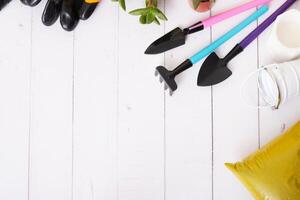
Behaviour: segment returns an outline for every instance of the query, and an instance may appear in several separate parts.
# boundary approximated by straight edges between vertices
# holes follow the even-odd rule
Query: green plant
[[[141,8],[130,11],[129,14],[139,16],[139,20],[141,24],[148,24],[155,23],[159,25],[161,20],[165,21],[167,18],[163,12],[158,8],[157,3],[158,5],[158,0],[145,0],[145,8]],[[121,7],[126,11],[126,5],[125,0],[112,0],[114,1],[118,1]]]
[[[207,5],[205,6],[210,6],[210,4],[215,2],[215,0],[193,0],[193,5],[194,9],[196,9],[200,7],[201,3],[206,3]]]

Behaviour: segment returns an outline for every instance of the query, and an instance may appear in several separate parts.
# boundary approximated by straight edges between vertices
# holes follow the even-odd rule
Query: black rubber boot
[[[75,29],[77,25],[79,20],[78,13],[76,7],[76,0],[63,0],[60,16],[60,22],[63,29],[67,31],[71,31]]]
[[[57,20],[60,14],[62,4],[62,0],[48,0],[48,2],[47,2],[42,15],[42,21],[44,25],[49,26],[53,25]]]
[[[10,0],[1,0],[0,3],[0,11],[8,4],[12,1]]]
[[[41,0],[21,0],[22,3],[28,6],[34,7],[35,6],[39,4]]]
[[[81,20],[85,20],[89,18],[93,13],[97,6],[99,2],[95,3],[88,3],[84,1],[83,2],[79,10],[79,14],[78,12],[79,17]]]

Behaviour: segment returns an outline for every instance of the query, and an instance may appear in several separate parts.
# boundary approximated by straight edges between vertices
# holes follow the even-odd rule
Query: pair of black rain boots
[[[95,0],[91,1],[91,3],[88,2],[88,0],[48,0],[44,9],[44,11],[42,17],[42,21],[44,25],[49,26],[53,25],[57,20],[60,16],[60,22],[63,29],[67,31],[71,31],[75,29],[80,19],[81,20],[85,20],[89,18],[91,16],[95,9],[99,1]],[[26,5],[31,6],[35,6],[40,3],[41,0],[20,0]]]

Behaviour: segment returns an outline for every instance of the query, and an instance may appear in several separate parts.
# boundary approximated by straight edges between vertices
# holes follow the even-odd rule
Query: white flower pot
[[[283,62],[292,60],[300,56],[300,11],[293,9],[291,9],[278,17],[273,26],[271,34],[267,44],[268,48],[267,48],[273,59],[277,62]]]

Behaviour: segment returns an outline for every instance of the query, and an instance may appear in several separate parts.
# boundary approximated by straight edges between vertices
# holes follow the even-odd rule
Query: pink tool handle
[[[272,0],[255,0],[253,1],[240,6],[224,12],[217,15],[211,17],[207,19],[202,21],[202,26],[203,24],[204,28],[209,27],[217,23],[234,16],[252,8],[265,4],[270,2]]]

